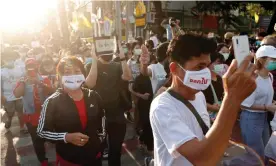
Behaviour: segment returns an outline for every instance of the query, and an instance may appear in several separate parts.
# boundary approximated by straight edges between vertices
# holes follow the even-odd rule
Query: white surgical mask
[[[141,49],[134,49],[134,55],[138,55],[136,56],[141,55],[142,51]]]
[[[223,56],[226,62],[227,59],[228,61],[229,55],[229,53],[221,53]]]
[[[211,83],[211,73],[209,69],[207,68],[203,69],[199,71],[190,71],[186,70],[179,65],[185,72],[185,76],[183,80],[182,80],[178,77],[183,83],[185,85],[193,89],[198,90],[204,90],[208,88],[208,87]]]
[[[221,76],[225,74],[226,70],[225,65],[223,64],[218,64],[214,65],[214,70],[213,71],[217,74]]]
[[[67,88],[71,90],[75,90],[79,89],[85,80],[85,78],[83,74],[81,74],[79,75],[63,76],[62,77],[62,84]]]

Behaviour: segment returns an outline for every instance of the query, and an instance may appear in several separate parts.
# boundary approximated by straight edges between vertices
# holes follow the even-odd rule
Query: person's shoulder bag
[[[204,135],[206,135],[207,131],[208,133],[209,128],[198,113],[194,107],[189,101],[185,99],[180,95],[171,89],[168,89],[167,92],[172,96],[183,103],[193,114],[196,118],[202,130]]]

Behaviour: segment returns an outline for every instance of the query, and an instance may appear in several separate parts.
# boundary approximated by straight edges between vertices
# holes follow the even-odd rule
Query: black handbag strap
[[[172,96],[183,103],[193,114],[196,118],[199,124],[202,129],[204,135],[206,135],[207,131],[208,133],[209,128],[205,123],[194,107],[189,101],[185,99],[180,95],[171,89],[168,89],[167,92]]]

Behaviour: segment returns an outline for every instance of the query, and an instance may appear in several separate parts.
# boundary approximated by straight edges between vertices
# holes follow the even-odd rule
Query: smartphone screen
[[[247,55],[248,56],[250,53],[249,40],[247,35],[242,35],[244,36],[234,36],[232,39],[233,46],[235,57],[236,61],[237,59],[238,65],[238,66],[240,65]]]

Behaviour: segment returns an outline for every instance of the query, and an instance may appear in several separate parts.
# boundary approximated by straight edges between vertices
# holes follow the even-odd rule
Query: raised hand
[[[144,45],[141,46],[142,53],[140,57],[140,62],[145,65],[148,65],[150,61],[149,51],[148,50],[146,46]]]
[[[256,85],[255,78],[256,80],[255,72],[256,66],[253,64],[251,64],[251,60],[252,60],[254,56],[252,55],[248,55],[244,60],[238,68],[237,61],[233,60],[229,68],[223,77],[223,82],[225,94],[228,95],[233,96],[236,101],[236,102],[241,103],[256,89]]]
[[[119,55],[120,59],[126,58],[125,57],[123,48],[121,44],[119,44],[118,48],[119,46],[119,53],[120,51]]]
[[[96,54],[95,45],[93,43],[91,46],[91,56],[93,59],[97,59],[98,58]]]

